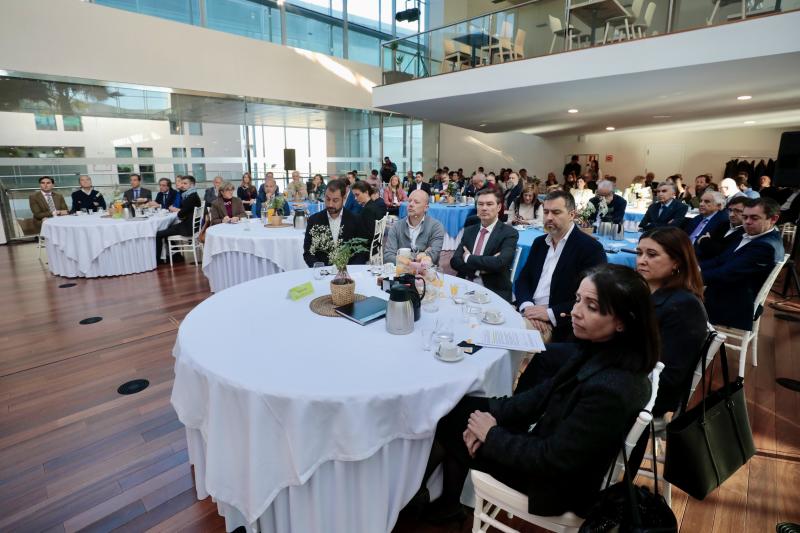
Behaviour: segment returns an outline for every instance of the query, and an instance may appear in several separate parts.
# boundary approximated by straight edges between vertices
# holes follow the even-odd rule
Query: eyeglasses
[[[726,209],[730,212],[741,214],[745,210],[738,208],[736,208],[730,207]]]

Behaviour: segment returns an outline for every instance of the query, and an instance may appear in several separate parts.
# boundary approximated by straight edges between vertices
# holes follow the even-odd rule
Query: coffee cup
[[[491,309],[486,311],[484,316],[486,321],[492,323],[497,323],[503,321],[503,315],[499,310]]]
[[[448,341],[440,342],[437,352],[440,359],[448,361],[452,361],[459,358],[459,347],[453,342]]]
[[[410,248],[399,248],[396,255],[399,257],[403,257],[410,258],[412,257],[411,250]]]

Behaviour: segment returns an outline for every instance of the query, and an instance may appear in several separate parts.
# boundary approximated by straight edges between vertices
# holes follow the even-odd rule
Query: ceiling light
[[[744,101],[752,99],[752,96],[748,95],[737,96],[737,100],[742,101]]]
[[[481,123],[480,122],[479,127],[485,127],[486,125],[486,123]]]
[[[662,119],[671,118],[671,115],[656,115],[652,117],[655,119]]]
[[[752,120],[749,120],[744,122],[745,125],[749,125],[756,124],[756,121]]]
[[[605,128],[607,129],[605,130],[610,131],[615,131],[615,127],[611,126]]]
[[[574,109],[568,109],[568,113],[573,114],[577,113],[580,111],[577,109],[572,108]]]

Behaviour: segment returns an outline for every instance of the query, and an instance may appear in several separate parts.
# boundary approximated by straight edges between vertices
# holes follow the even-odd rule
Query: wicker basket
[[[587,227],[581,226],[580,225],[580,230],[587,234],[592,235],[594,232],[594,227],[592,226]]]
[[[335,280],[330,282],[331,297],[334,305],[338,307],[339,306],[347,305],[353,303],[355,299],[355,283],[352,279],[344,283],[334,283],[334,281],[341,281],[339,280]]]
[[[281,226],[283,223],[283,218],[279,215],[268,216],[268,225],[273,226]]]

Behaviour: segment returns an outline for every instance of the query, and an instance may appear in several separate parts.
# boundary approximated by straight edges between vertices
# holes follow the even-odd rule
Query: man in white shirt
[[[527,259],[515,283],[515,295],[520,311],[529,322],[531,327],[540,331],[546,338],[552,331],[552,341],[565,340],[571,330],[569,313],[574,303],[574,296],[580,281],[580,273],[593,266],[606,263],[607,259],[601,244],[588,235],[575,228],[574,221],[576,214],[574,198],[566,191],[552,191],[545,199],[543,209],[545,234],[535,239]]]

